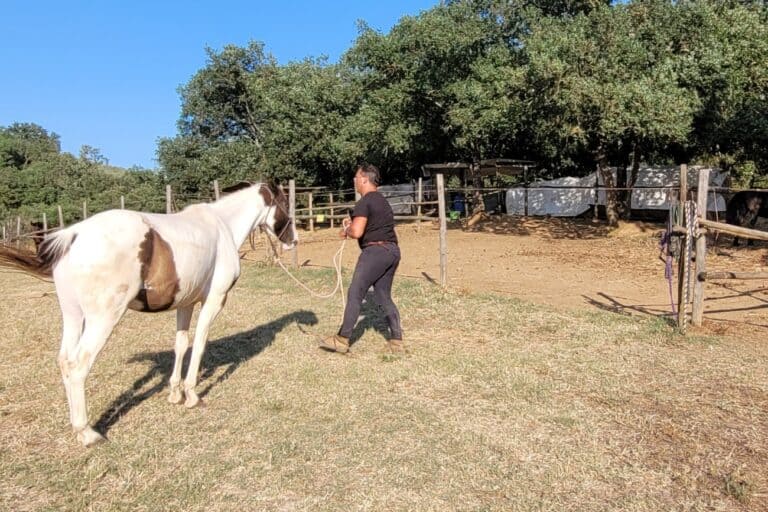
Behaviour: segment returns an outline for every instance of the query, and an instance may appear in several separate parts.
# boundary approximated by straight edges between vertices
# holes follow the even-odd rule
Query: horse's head
[[[282,242],[284,249],[291,249],[298,243],[295,227],[290,217],[288,198],[282,189],[273,183],[261,185],[260,192],[266,204],[270,209],[264,226]]]

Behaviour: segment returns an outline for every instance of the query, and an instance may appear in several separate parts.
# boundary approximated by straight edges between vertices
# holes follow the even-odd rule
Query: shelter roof
[[[435,174],[456,175],[461,176],[463,175],[472,177],[477,176],[518,175],[524,173],[526,170],[537,166],[536,162],[528,160],[499,158],[495,159],[486,159],[474,164],[467,162],[450,162],[426,164],[422,165],[422,172],[424,176],[431,176]]]

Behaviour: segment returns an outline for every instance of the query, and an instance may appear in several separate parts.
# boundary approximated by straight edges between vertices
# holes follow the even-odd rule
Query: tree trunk
[[[613,174],[607,164],[607,158],[604,151],[600,148],[597,155],[597,167],[603,182],[606,199],[606,212],[607,222],[609,226],[614,227],[618,226],[619,218],[617,207],[617,196]]]
[[[628,219],[630,211],[629,199],[630,195],[627,190],[628,184],[628,180],[627,165],[623,163],[617,166],[616,179],[616,184],[617,188],[622,190],[617,190],[617,213],[621,219]]]
[[[640,146],[638,142],[634,143],[632,161],[632,165],[631,172],[629,176],[628,187],[633,188],[635,184],[638,177],[639,171],[639,166],[641,157]]]

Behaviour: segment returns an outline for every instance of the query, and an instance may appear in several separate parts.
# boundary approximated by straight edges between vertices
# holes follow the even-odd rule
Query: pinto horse
[[[726,212],[726,222],[729,224],[744,227],[754,228],[756,224],[758,217],[768,218],[768,192],[756,191],[739,191],[730,200],[727,205]],[[739,239],[735,235],[733,241],[733,246],[739,246]],[[748,240],[747,245],[753,245],[754,240]]]
[[[238,250],[250,232],[257,226],[263,227],[279,238],[285,249],[296,245],[296,232],[287,210],[287,199],[282,190],[272,185],[243,183],[227,189],[230,194],[215,202],[190,206],[175,214],[153,214],[124,210],[106,210],[68,228],[48,234],[42,242],[37,255],[7,247],[0,248],[0,266],[14,268],[39,277],[53,277],[63,318],[63,332],[58,360],[69,405],[70,421],[78,440],[86,447],[105,439],[88,424],[84,385],[87,375],[111,333],[128,308],[148,313],[176,309],[177,323],[174,366],[170,379],[170,403],[179,404],[185,395],[185,406],[191,408],[201,402],[195,391],[199,367],[211,324],[226,302],[227,295],[240,275],[240,260]],[[188,371],[181,389],[182,361],[189,344],[188,333],[194,306],[202,303],[196,327]]]

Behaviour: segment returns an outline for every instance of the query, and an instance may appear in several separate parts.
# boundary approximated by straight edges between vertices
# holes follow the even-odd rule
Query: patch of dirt
[[[502,217],[491,218],[465,230],[458,221],[450,224],[447,239],[447,279],[449,287],[459,290],[500,293],[535,302],[566,308],[602,309],[620,313],[671,317],[671,301],[677,297],[676,268],[672,288],[665,278],[665,263],[660,257],[659,242],[664,224],[628,222],[611,231],[604,223],[582,219]],[[768,280],[722,280],[707,282],[705,286],[705,318],[702,332],[743,336],[756,332],[764,336],[768,331]],[[400,278],[420,279],[440,284],[439,228],[437,222],[399,225],[397,229],[403,256],[398,274]],[[768,272],[767,244],[757,242],[755,247],[730,248],[731,238],[723,234],[717,244],[711,237],[708,241],[707,269],[752,272]],[[331,268],[332,255],[338,250],[340,241],[335,230],[300,231],[299,264]],[[356,242],[351,240],[346,244],[343,262],[344,268],[352,268],[359,253]]]

